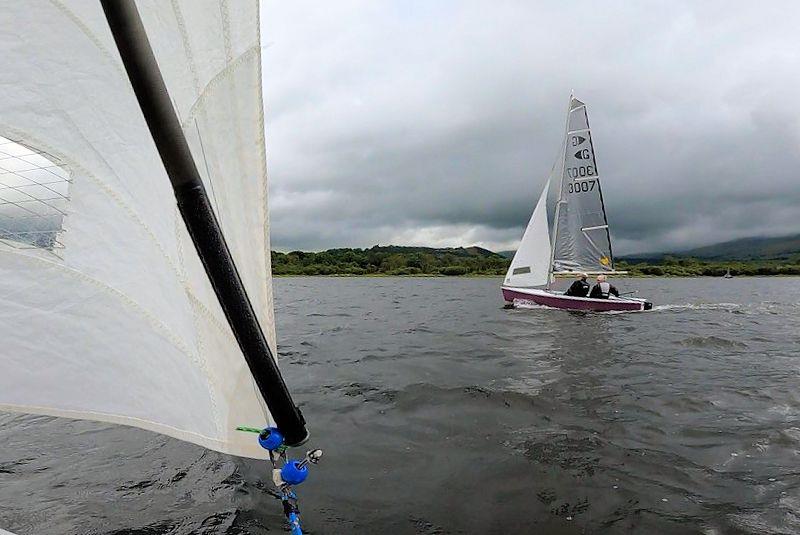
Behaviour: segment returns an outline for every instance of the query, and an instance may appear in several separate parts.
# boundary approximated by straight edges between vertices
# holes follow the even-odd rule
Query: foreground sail
[[[176,208],[173,192],[124,70],[99,3],[36,1],[8,4],[0,21],[0,47],[4,60],[0,98],[0,135],[15,143],[0,146],[0,323],[1,350],[0,409],[108,421],[149,429],[223,452],[257,458],[267,457],[252,435],[235,431],[236,425],[268,422],[267,410]],[[270,276],[259,34],[258,2],[151,1],[137,3],[185,134],[255,312],[274,352],[275,338]],[[67,178],[57,208],[64,216],[52,217],[53,187],[43,172]],[[31,221],[49,225],[53,240],[31,239]]]
[[[519,301],[557,308],[577,310],[610,311],[638,310],[649,309],[652,305],[643,299],[631,298],[596,299],[568,296],[549,289],[556,275],[573,275],[579,272],[615,274],[610,236],[585,103],[571,96],[565,135],[557,162],[540,196],[522,240],[506,275],[502,289],[505,301],[511,305]]]

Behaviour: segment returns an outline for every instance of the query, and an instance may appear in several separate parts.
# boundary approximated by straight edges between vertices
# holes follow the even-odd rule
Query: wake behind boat
[[[579,273],[612,275],[627,273],[614,270],[611,241],[585,104],[571,95],[565,135],[557,161],[540,196],[519,247],[512,261],[502,286],[503,298],[509,306],[521,302],[562,309],[588,311],[635,311],[651,309],[653,304],[644,299],[611,296],[607,299],[570,296],[550,288],[557,276],[573,276]]]

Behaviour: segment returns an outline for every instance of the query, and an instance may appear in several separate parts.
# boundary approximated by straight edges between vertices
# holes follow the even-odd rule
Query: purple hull
[[[531,302],[538,305],[561,309],[585,311],[637,311],[649,309],[652,305],[643,300],[635,299],[596,299],[566,296],[535,289],[512,288],[502,287],[503,298],[508,302],[521,301]]]

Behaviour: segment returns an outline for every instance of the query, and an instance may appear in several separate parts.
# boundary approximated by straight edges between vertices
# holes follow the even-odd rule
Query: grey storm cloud
[[[367,1],[262,3],[262,40],[273,246],[282,250],[396,244],[452,246],[477,244],[496,249],[515,248],[560,146],[570,89],[587,103],[615,248],[623,253],[688,247],[736,237],[800,233],[800,111],[795,94],[800,84],[800,5],[793,2],[572,1],[565,2]]]

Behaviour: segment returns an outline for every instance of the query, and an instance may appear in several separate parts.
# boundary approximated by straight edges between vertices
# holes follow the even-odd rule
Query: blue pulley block
[[[284,444],[284,438],[281,432],[276,427],[267,427],[258,436],[259,443],[265,450],[274,451]]]
[[[281,469],[281,479],[286,483],[290,485],[297,485],[305,481],[308,475],[308,468],[305,464],[301,466],[301,461],[295,460],[288,460]]]

